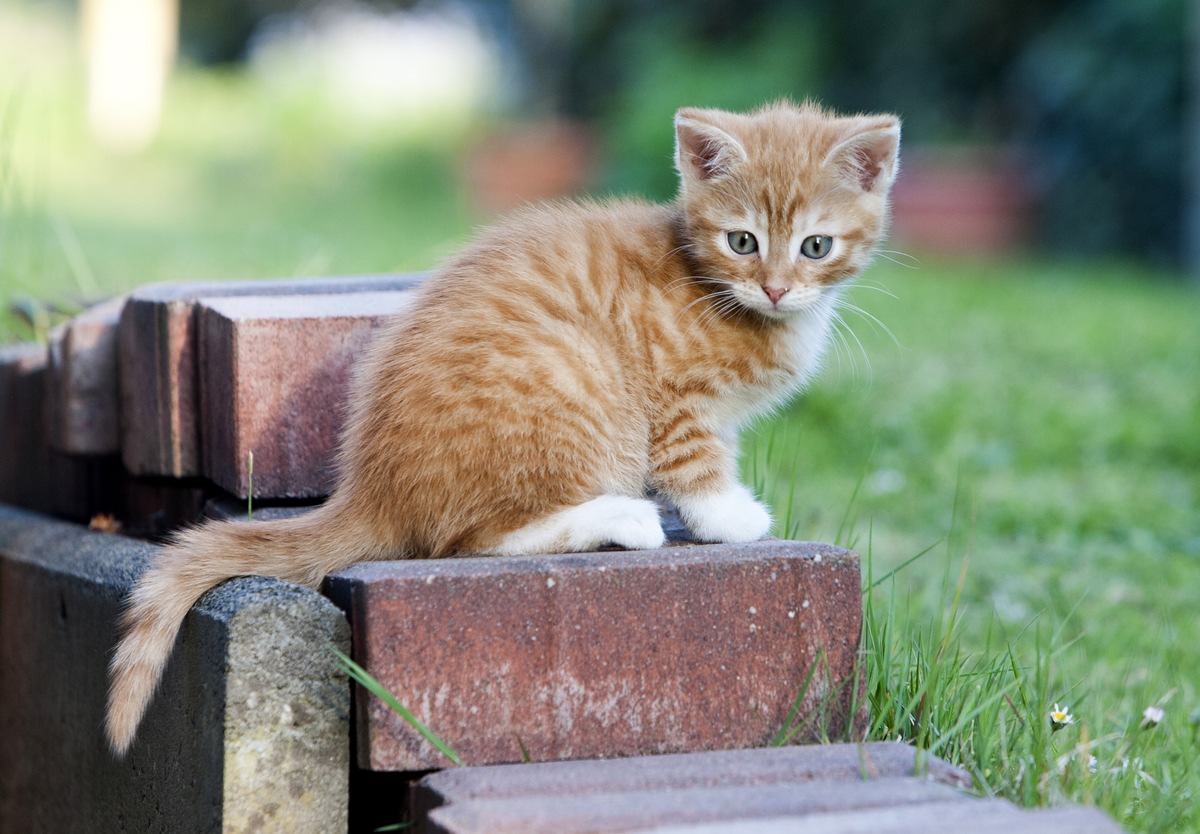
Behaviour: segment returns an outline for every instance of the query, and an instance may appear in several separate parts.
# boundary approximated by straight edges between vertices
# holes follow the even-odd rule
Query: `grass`
[[[1193,612],[1200,575],[1200,396],[1200,333],[1196,291],[1125,266],[1028,263],[925,265],[910,271],[883,262],[871,271],[869,282],[888,287],[894,297],[859,288],[855,302],[887,324],[896,339],[869,323],[855,326],[868,360],[832,357],[828,374],[789,410],[748,437],[747,473],[783,517],[780,532],[792,537],[842,541],[870,553],[871,569],[881,576],[937,542],[937,547],[867,594],[866,643],[873,713],[872,737],[908,738],[969,769],[984,790],[1034,805],[1070,800],[1096,803],[1136,832],[1200,829],[1194,801],[1200,781],[1194,762],[1200,716],[1200,623]],[[1069,704],[1075,723],[1052,733],[1047,715],[1055,702]],[[1150,705],[1165,709],[1162,724],[1143,728],[1142,712]]]
[[[1196,751],[1200,729],[1200,620],[1194,612],[1200,580],[1200,332],[1196,291],[1130,264],[1028,262],[926,263],[914,270],[881,260],[864,285],[852,297],[868,317],[847,313],[855,334],[832,355],[826,375],[792,407],[746,437],[746,474],[776,509],[781,535],[846,543],[870,556],[864,641],[873,738],[906,738],[970,769],[982,790],[1033,805],[1069,800],[1098,803],[1132,831],[1198,831]],[[0,27],[0,122],[0,310],[25,297],[30,321],[49,310],[153,281],[365,272],[426,268],[460,242],[476,221],[457,173],[461,140],[391,131],[349,131],[320,106],[270,97],[247,76],[183,71],[174,78],[162,136],[145,156],[110,158],[85,140],[67,46],[46,35],[6,42]],[[30,322],[0,313],[0,342],[31,335]],[[1047,717],[1054,704],[1068,705],[1075,722],[1054,732]],[[58,52],[51,81],[23,70]],[[1148,705],[1165,710],[1160,725],[1141,726]]]

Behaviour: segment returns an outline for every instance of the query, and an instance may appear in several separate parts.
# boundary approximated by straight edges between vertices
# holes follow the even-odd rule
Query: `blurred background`
[[[905,121],[904,175],[896,190],[895,243],[903,251],[978,258],[1040,251],[1057,257],[1123,259],[1181,277],[1200,274],[1197,148],[1200,122],[1189,108],[1192,17],[1184,0],[1014,0],[1008,3],[748,0],[734,11],[721,2],[667,4],[642,0],[425,0],[421,2],[317,2],[310,0],[0,0],[0,273],[7,302],[16,293],[93,295],[151,280],[389,270],[428,266],[474,224],[519,202],[580,191],[671,197],[671,113],[682,104],[746,108],[780,97],[817,99],[842,111],[897,111]]]

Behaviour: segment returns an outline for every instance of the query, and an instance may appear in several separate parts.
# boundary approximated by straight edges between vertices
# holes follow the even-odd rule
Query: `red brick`
[[[246,498],[249,485],[248,453],[254,452],[253,494],[259,498],[296,498],[326,495],[333,489],[333,463],[346,406],[346,395],[353,365],[381,323],[413,302],[412,290],[276,297],[254,296],[201,300],[198,307],[199,371],[204,476],[234,495]]]
[[[88,461],[56,453],[47,445],[45,415],[48,372],[48,350],[43,344],[0,345],[0,501],[26,508],[86,521],[90,507],[91,475],[94,468]]]
[[[916,832],[960,832],[964,834],[1121,834],[1122,829],[1101,811],[1093,807],[1076,806],[1023,810],[1007,801],[965,798],[958,801],[909,804],[763,819],[742,819],[709,823],[654,826],[652,834],[866,834],[912,834]],[[627,834],[651,834],[645,828]],[[503,834],[497,830],[488,828],[489,834]],[[523,828],[521,834],[537,834]],[[556,829],[555,834],[567,834]]]
[[[47,441],[52,448],[68,454],[81,455],[106,455],[118,453],[120,446],[118,414],[119,392],[117,373],[117,330],[125,298],[116,298],[92,307],[57,327],[50,334],[46,409]]]
[[[450,743],[468,765],[522,761],[522,744],[535,762],[764,746],[780,731],[813,663],[818,669],[800,711],[805,715],[825,705],[831,738],[842,734],[850,711],[861,621],[861,593],[857,555],[825,545],[770,540],[747,545],[676,546],[649,551],[360,564],[329,578],[328,591],[350,615],[356,657],[419,718]],[[407,771],[445,766],[447,760],[377,699],[360,697],[357,703],[359,764],[370,769]],[[804,731],[795,740],[811,740]]]
[[[411,287],[424,278],[423,274],[257,281],[156,284],[141,287],[132,294],[121,316],[118,356],[121,397],[121,450],[125,466],[134,475],[195,476],[201,472],[195,326],[198,299],[247,296],[327,295],[350,292],[398,290]]]

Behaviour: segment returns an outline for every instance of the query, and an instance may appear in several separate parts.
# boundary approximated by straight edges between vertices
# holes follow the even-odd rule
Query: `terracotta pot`
[[[982,148],[961,148],[945,149],[921,148],[904,154],[900,175],[893,189],[893,217],[892,240],[909,250],[952,255],[995,255],[1017,251],[1028,245],[1035,205],[1034,194],[1016,154],[999,150]]]
[[[594,144],[589,132],[578,124],[547,122],[512,126],[489,135],[470,150],[465,161],[465,173],[473,201],[482,212],[491,213],[506,211],[526,203],[568,196],[584,188],[591,180],[594,157]]]

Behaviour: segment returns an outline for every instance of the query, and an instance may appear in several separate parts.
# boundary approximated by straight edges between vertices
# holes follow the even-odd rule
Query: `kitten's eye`
[[[730,247],[734,252],[740,255],[749,255],[758,251],[758,244],[754,235],[747,231],[734,231],[728,233],[727,240]]]
[[[804,239],[801,246],[801,253],[806,257],[813,259],[820,259],[828,255],[832,247],[833,238],[826,235],[813,235]]]

